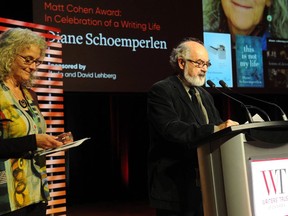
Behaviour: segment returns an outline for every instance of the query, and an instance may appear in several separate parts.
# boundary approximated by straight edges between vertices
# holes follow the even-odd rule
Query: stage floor
[[[97,203],[83,204],[71,206],[67,206],[67,216],[154,216],[155,214],[154,209],[150,208],[146,202],[108,202],[106,203]]]

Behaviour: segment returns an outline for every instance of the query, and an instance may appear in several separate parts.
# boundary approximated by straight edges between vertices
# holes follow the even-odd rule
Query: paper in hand
[[[56,148],[48,149],[42,149],[38,150],[33,154],[36,155],[40,155],[38,156],[50,154],[56,152],[72,148],[76,147],[80,145],[86,140],[91,139],[89,138],[85,138],[69,143],[68,143]]]

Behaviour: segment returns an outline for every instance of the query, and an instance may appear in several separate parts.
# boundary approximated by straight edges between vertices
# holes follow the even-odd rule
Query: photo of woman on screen
[[[235,39],[236,35],[258,36],[263,38],[263,49],[266,49],[266,38],[275,38],[288,39],[288,0],[251,0],[245,1],[219,0],[203,0],[203,31],[207,32],[231,33],[232,42],[235,43]]]

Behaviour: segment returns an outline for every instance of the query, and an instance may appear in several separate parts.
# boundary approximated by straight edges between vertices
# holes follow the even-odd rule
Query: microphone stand
[[[241,107],[245,109],[246,116],[249,123],[253,123],[253,119],[249,110],[246,105],[242,102],[231,96],[223,92],[217,88],[216,89],[216,85],[210,80],[208,80],[207,83],[209,86],[215,89],[220,92],[220,93],[233,100],[241,104]]]
[[[280,110],[282,117],[283,120],[286,121],[288,120],[286,115],[285,113],[280,106],[277,105],[277,104],[262,100],[251,96],[239,93],[238,94],[240,95],[247,98],[258,101],[264,103],[277,107]],[[228,86],[223,80],[220,80],[219,83],[223,88],[227,89],[232,92],[234,91],[230,88]],[[262,112],[264,113],[263,109]]]
[[[268,121],[272,121],[271,120],[268,114],[267,115],[267,111],[266,113],[263,109],[261,109],[258,107],[251,105],[247,105],[245,106],[249,109],[254,109],[259,111],[263,113],[266,117]]]

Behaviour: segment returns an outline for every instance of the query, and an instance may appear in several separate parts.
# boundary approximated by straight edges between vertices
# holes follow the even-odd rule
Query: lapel
[[[194,109],[187,91],[186,90],[182,83],[178,78],[177,76],[173,76],[172,75],[171,80],[174,86],[174,90],[173,91],[177,92],[178,95],[181,101],[182,100],[187,106],[188,112],[191,112],[198,124],[202,125],[203,124],[203,120],[200,116],[200,113],[196,110]]]

